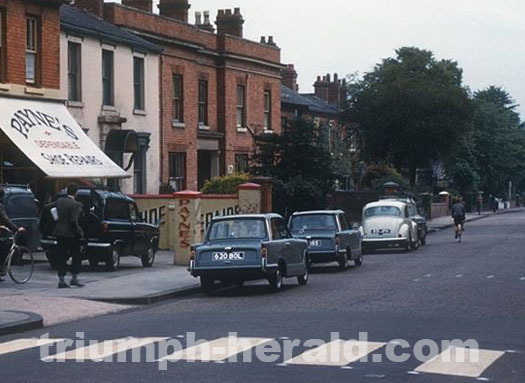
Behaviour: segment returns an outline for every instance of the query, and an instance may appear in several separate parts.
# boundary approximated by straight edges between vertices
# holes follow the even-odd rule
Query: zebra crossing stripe
[[[112,356],[118,354],[164,340],[169,339],[165,337],[157,337],[135,338],[127,337],[129,338],[123,338],[99,342],[75,349],[63,352],[43,358],[41,359],[44,361],[70,360],[83,361],[100,361]]]
[[[227,337],[222,337],[209,342],[205,342],[173,353],[162,358],[161,361],[165,360],[170,361],[186,360],[193,361],[216,362],[226,360],[235,355],[242,353],[260,345],[273,340],[272,338],[260,338],[240,337],[231,336]]]
[[[347,341],[338,339],[334,341],[309,350],[289,360],[284,362],[285,364],[300,365],[335,366],[342,367],[357,361],[383,346],[387,343],[379,342],[369,342],[353,340]]]
[[[457,347],[449,347],[445,351],[416,368],[415,371],[420,372],[456,376],[478,378],[482,375],[484,371],[492,365],[498,359],[506,353],[501,351],[477,349],[473,349]]]
[[[56,338],[41,339],[33,338],[25,338],[23,339],[19,339],[0,344],[0,355],[16,352],[32,348],[43,346],[60,342],[64,341],[66,339]]]

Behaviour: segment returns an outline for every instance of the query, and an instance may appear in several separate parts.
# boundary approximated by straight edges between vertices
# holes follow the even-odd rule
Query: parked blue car
[[[192,246],[189,269],[190,273],[195,277],[200,277],[201,285],[206,294],[211,294],[215,288],[216,282],[221,282],[225,284],[234,284],[240,287],[247,280],[267,279],[274,291],[281,291],[283,283],[283,278],[296,277],[300,285],[306,284],[308,280],[308,246],[305,240],[293,238],[290,233],[283,218],[277,214],[260,214],[258,215],[243,215],[214,218],[208,229],[203,243]]]
[[[304,239],[308,241],[309,248],[308,252],[311,263],[319,263],[338,262],[341,269],[347,269],[349,261],[353,261],[357,267],[362,264],[362,258],[361,235],[359,230],[350,228],[343,210],[333,210],[331,211],[313,211],[297,212],[292,215],[289,220],[289,229],[294,237]]]

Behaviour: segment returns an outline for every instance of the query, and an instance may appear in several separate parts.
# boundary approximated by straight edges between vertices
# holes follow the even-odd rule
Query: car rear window
[[[291,229],[293,232],[304,230],[302,231],[315,230],[336,230],[337,226],[336,221],[334,215],[330,214],[313,214],[311,215],[299,215],[292,218]]]
[[[229,220],[221,220],[212,223],[209,230],[208,240],[237,239],[246,239],[250,238],[259,239],[263,239],[267,238],[267,234],[265,221],[261,219],[233,219]]]
[[[14,195],[9,198],[6,205],[6,209],[7,215],[12,219],[27,218],[33,218],[37,217],[37,209],[35,201],[33,196],[29,194],[23,194],[19,195]]]
[[[401,216],[401,211],[398,207],[392,206],[375,206],[377,207],[373,207],[366,209],[365,213],[365,217],[382,216]]]
[[[127,201],[120,199],[108,198],[106,201],[106,219],[111,220],[129,220],[129,209]]]

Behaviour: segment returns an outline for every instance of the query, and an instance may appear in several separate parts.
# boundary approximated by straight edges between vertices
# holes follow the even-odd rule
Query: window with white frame
[[[246,125],[246,89],[244,85],[237,85],[237,104],[236,121],[237,127],[245,127]]]
[[[69,41],[68,44],[68,100],[75,102],[81,102],[81,44]]]
[[[267,130],[272,130],[271,117],[271,106],[272,100],[271,91],[268,90],[264,92],[264,129]]]
[[[133,60],[134,66],[134,109],[143,111],[145,108],[145,65],[144,58],[135,56]]]
[[[26,20],[26,82],[29,84],[37,84],[39,51],[38,43],[39,39],[39,24],[37,18],[33,17],[27,17]]]

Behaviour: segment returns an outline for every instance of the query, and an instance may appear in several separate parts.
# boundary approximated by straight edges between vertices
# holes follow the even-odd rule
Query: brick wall
[[[279,134],[281,126],[280,115],[281,110],[280,97],[280,50],[275,46],[263,44],[232,36],[214,34],[187,23],[116,4],[106,4],[104,10],[104,18],[113,23],[133,30],[139,35],[161,46],[164,50],[161,59],[161,83],[162,181],[167,184],[169,175],[169,152],[186,152],[187,189],[197,190],[198,141],[200,136],[198,128],[198,80],[205,77],[208,81],[208,118],[209,132],[223,134],[224,138],[219,138],[220,158],[220,174],[226,174],[230,166],[235,165],[235,153],[252,153],[254,149],[253,135],[248,131],[242,132],[237,130],[236,117],[237,95],[237,84],[241,83],[246,86],[247,124],[252,131],[262,133],[264,124],[264,90],[272,91],[272,129]],[[183,78],[184,108],[184,126],[173,127],[173,109],[172,105],[173,85],[172,77],[174,73],[181,74]]]
[[[59,43],[60,29],[59,10],[57,6],[53,6],[50,2],[43,2],[39,5],[33,2],[18,0],[0,0],[0,5],[6,12],[6,25],[8,33],[6,48],[7,57],[6,62],[6,82],[21,85],[26,85],[25,51],[26,47],[26,15],[36,16],[40,24],[40,38],[38,45],[40,56],[40,73],[37,74],[38,80],[36,85],[45,88],[60,89],[60,75],[59,64],[60,50]]]

